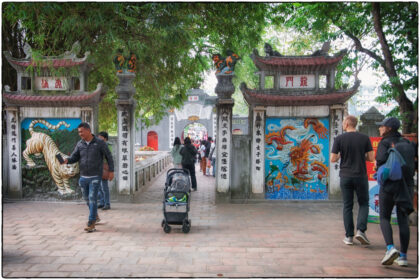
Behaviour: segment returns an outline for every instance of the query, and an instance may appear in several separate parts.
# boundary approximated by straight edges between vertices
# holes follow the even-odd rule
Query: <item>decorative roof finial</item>
[[[123,50],[122,49],[118,49],[113,61],[117,71],[117,73],[124,73],[128,72],[135,73],[136,71],[136,64],[137,60],[136,55],[132,52],[129,53],[131,54],[127,57],[126,58],[123,54]]]
[[[328,53],[330,49],[330,41],[326,41],[328,42],[324,42],[320,50],[315,51],[312,55],[313,56],[323,56],[321,55],[325,56],[329,54]]]
[[[264,48],[264,50],[266,54],[266,56],[276,56],[280,57],[282,56],[278,51],[274,50],[273,49],[271,45],[267,43],[265,43]]]
[[[227,75],[233,75],[234,69],[236,63],[240,58],[237,54],[230,50],[226,50],[226,58],[221,56],[219,53],[215,54],[213,54],[212,58],[217,70],[216,71],[216,75],[224,74]]]
[[[26,56],[25,55],[25,59],[31,58],[32,54],[32,49],[30,45],[26,42],[25,43],[23,49],[24,52]]]

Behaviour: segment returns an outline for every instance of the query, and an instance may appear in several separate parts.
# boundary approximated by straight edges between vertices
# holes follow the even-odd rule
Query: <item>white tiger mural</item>
[[[58,191],[61,195],[74,193],[69,184],[69,179],[79,173],[79,167],[78,163],[70,164],[60,164],[55,155],[60,153],[63,158],[67,158],[68,156],[61,152],[50,136],[44,133],[33,131],[34,124],[41,123],[50,129],[57,129],[62,125],[69,127],[70,125],[63,121],[60,122],[55,126],[42,119],[32,120],[30,124],[29,129],[31,136],[26,142],[26,148],[23,152],[23,156],[27,163],[28,168],[36,166],[35,162],[30,158],[30,154],[39,157],[43,155],[48,168],[57,187]]]

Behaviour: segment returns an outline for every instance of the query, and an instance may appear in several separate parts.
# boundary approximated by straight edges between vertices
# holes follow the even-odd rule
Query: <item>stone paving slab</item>
[[[403,268],[396,265],[385,267],[380,264],[385,248],[379,224],[369,224],[367,234],[372,244],[368,246],[357,245],[348,246],[343,243],[342,207],[340,203],[299,203],[283,202],[248,204],[215,204],[214,178],[201,175],[197,166],[198,190],[192,194],[190,217],[192,224],[190,233],[183,234],[180,227],[173,226],[170,234],[164,233],[161,227],[162,217],[162,199],[165,174],[159,176],[154,184],[136,197],[134,204],[112,202],[110,211],[99,211],[102,221],[95,233],[85,233],[83,229],[87,220],[88,210],[84,202],[40,202],[18,201],[3,204],[3,242],[2,277],[211,277],[404,277],[416,278],[418,274],[418,227],[411,227],[411,240],[408,253],[409,267]],[[399,245],[398,228],[393,226],[395,243]]]

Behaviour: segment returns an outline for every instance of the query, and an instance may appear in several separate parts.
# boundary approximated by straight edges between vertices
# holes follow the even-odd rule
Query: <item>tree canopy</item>
[[[262,3],[136,3],[132,2],[124,3],[75,2],[69,3],[60,2],[3,3],[3,50],[11,51],[14,57],[23,57],[23,43],[28,42],[33,49],[45,55],[56,55],[70,49],[74,41],[79,41],[83,52],[90,51],[95,67],[89,77],[89,89],[94,89],[97,83],[102,82],[108,89],[108,93],[100,106],[100,130],[116,131],[115,87],[118,83],[112,61],[117,50],[121,48],[126,52],[133,51],[137,56],[137,73],[135,82],[137,106],[137,117],[141,116],[144,122],[148,122],[150,115],[156,122],[171,108],[181,106],[185,100],[187,89],[199,88],[204,76],[204,72],[212,67],[211,53],[223,53],[228,49],[232,49],[241,56],[250,53],[252,49],[260,40],[262,31],[266,23],[265,18],[269,6]],[[16,79],[9,65],[3,63],[3,84],[14,85]]]
[[[150,116],[157,122],[171,108],[181,106],[185,100],[187,89],[200,87],[206,71],[212,68],[211,53],[224,53],[229,48],[243,58],[234,71],[238,77],[235,82],[245,81],[252,86],[256,86],[255,68],[248,56],[254,47],[262,51],[262,38],[267,38],[271,45],[283,53],[284,46],[279,46],[279,38],[270,38],[270,34],[293,30],[295,40],[288,43],[284,54],[292,55],[314,50],[314,45],[330,40],[333,46],[346,38],[351,40],[350,53],[339,66],[336,80],[339,86],[347,86],[350,77],[356,78],[362,64],[368,62],[370,68],[382,70],[387,80],[381,87],[380,103],[395,100],[400,105],[391,113],[403,119],[403,132],[415,132],[417,128],[417,113],[418,95],[414,102],[408,98],[408,92],[416,92],[418,88],[418,4],[414,2],[316,2],[294,3],[215,3],[88,2],[5,2],[2,11],[2,45],[4,51],[11,51],[14,57],[24,57],[23,46],[26,41],[41,55],[56,55],[70,49],[74,41],[80,41],[83,52],[90,51],[95,67],[89,77],[89,90],[95,89],[97,83],[102,82],[108,89],[108,93],[100,106],[100,130],[116,131],[115,88],[118,82],[112,61],[117,49],[122,49],[127,53],[132,50],[137,56],[136,99],[138,103],[136,117],[140,117],[147,124]],[[2,82],[15,88],[16,74],[6,62],[2,65]]]
[[[324,3],[291,3],[274,6],[273,23],[280,26],[286,26],[305,34],[310,34],[322,41],[337,41],[347,37],[354,43],[349,49],[353,54],[354,60],[349,56],[345,59],[337,76],[347,75],[357,72],[354,67],[368,56],[369,66],[373,69],[381,69],[389,79],[381,85],[382,92],[377,101],[385,103],[395,99],[399,106],[391,113],[401,118],[403,122],[403,132],[408,133],[417,131],[418,95],[413,103],[407,96],[408,91],[417,92],[418,86],[418,4],[414,2],[328,2]]]

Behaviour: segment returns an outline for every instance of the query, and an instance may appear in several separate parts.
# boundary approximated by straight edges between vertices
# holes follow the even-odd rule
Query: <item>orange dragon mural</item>
[[[309,125],[312,125],[313,129],[318,135],[318,137],[323,138],[327,138],[328,129],[317,119],[311,118],[306,118],[304,121],[304,127],[307,128],[308,128]]]
[[[319,119],[317,118],[292,118],[288,119],[270,118],[266,118],[266,134],[265,138],[266,150],[265,166],[266,174],[266,198],[271,199],[328,199],[328,177],[329,169],[328,165],[329,151],[329,123],[328,118]]]
[[[295,130],[296,128],[292,126],[286,126],[282,128],[280,132],[274,132],[270,133],[265,136],[265,140],[268,145],[272,145],[273,144],[273,140],[276,144],[276,148],[277,150],[281,150],[283,149],[283,145],[285,145],[293,143],[292,141],[286,141],[285,136],[286,130]]]

